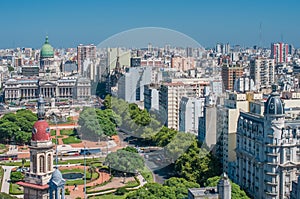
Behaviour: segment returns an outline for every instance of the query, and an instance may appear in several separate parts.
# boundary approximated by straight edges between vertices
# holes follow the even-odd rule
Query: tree
[[[105,160],[105,163],[109,165],[109,167],[117,171],[121,172],[134,174],[135,173],[140,169],[142,169],[144,166],[144,160],[139,154],[130,152],[123,150],[118,150],[118,151],[108,154]]]
[[[13,72],[14,71],[14,67],[13,67],[9,65],[8,67],[8,71],[11,72]]]
[[[26,159],[24,158],[22,158],[22,167],[23,169],[26,162]]]
[[[18,198],[8,195],[10,194],[2,193],[1,191],[0,195],[0,199],[16,199]]]
[[[205,149],[198,146],[199,143],[198,143],[196,139],[188,149],[181,157],[176,160],[175,165],[175,170],[178,174],[181,178],[182,177],[191,182],[196,182],[202,186],[203,186],[207,179],[214,176],[218,176],[221,175],[221,171],[222,171],[220,163],[218,159]]]
[[[129,146],[128,146],[125,148],[120,149],[123,150],[133,153],[138,153],[138,150],[136,148]]]
[[[137,190],[132,192],[127,195],[126,199],[147,198],[155,199],[157,198],[170,199],[168,198],[175,199],[180,199],[187,198],[188,194],[188,188],[200,188],[199,184],[186,181],[185,179],[181,178],[171,177],[173,178],[167,179],[163,185],[156,183],[149,183],[147,184],[143,187]]]
[[[111,95],[106,95],[106,96],[103,103],[106,109],[112,109],[111,99]]]
[[[5,122],[4,120],[4,122],[0,124],[0,136],[1,140],[5,140],[10,141],[17,133],[17,131],[18,133],[20,129],[16,124],[16,123],[6,120]]]
[[[16,182],[20,181],[24,179],[24,176],[21,172],[17,171],[16,172],[12,172],[10,178],[10,179],[12,182]]]
[[[170,129],[164,126],[164,127],[161,128],[160,131],[153,136],[151,138],[152,142],[156,145],[162,147],[163,147],[169,144],[173,138],[177,135],[178,131],[174,130],[175,129]]]
[[[84,108],[79,117],[78,123],[81,127],[80,126],[79,132],[81,135],[83,139],[92,140],[97,140],[99,136],[101,136],[103,135],[103,131],[101,127],[100,126],[95,109],[91,108]]]
[[[96,172],[96,167],[93,165],[91,165],[88,169],[89,173],[90,171],[91,177],[91,181],[93,178],[93,173]]]
[[[251,199],[246,195],[245,191],[242,190],[239,185],[236,184],[231,181],[230,180],[231,185],[231,189],[232,193],[231,192],[232,199]],[[217,186],[218,183],[220,179],[220,176],[215,176],[213,177],[212,177],[208,179],[207,180],[205,184],[206,187],[212,187]]]

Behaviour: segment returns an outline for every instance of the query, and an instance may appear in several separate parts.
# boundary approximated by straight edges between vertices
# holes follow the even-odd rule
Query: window
[[[39,172],[44,173],[45,173],[45,158],[42,154],[39,158]]]
[[[52,170],[52,166],[51,162],[52,162],[51,154],[48,154],[47,160],[48,164],[48,171],[51,171]]]
[[[32,159],[33,171],[35,174],[37,172],[36,165],[37,164],[36,159],[36,155],[32,155]]]

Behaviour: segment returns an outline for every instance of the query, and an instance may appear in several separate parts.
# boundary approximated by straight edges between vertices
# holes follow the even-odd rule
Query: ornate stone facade
[[[74,76],[72,77],[52,78],[45,79],[47,78],[16,78],[7,80],[4,85],[4,100],[7,102],[22,100],[37,99],[39,95],[43,95],[47,101],[51,98],[64,98],[85,99],[91,96],[91,83],[89,79]]]
[[[286,199],[290,198],[290,193],[292,189],[292,181],[297,180],[297,176],[299,175],[300,161],[300,120],[288,120],[285,118],[284,107],[279,95],[273,91],[264,105],[265,110],[263,115],[259,115],[252,112],[241,112],[239,117],[237,131],[237,146],[236,151],[237,155],[236,170],[236,175],[235,182],[250,193],[251,193],[253,198],[260,199]]]

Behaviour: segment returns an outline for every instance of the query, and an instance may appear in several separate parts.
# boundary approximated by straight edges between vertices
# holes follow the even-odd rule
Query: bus
[[[101,152],[101,149],[99,148],[84,148],[86,149],[81,149],[80,153],[78,154],[82,155],[86,155],[97,154]]]
[[[61,152],[61,155],[66,156],[79,156],[79,150],[70,150],[72,151],[67,151]]]

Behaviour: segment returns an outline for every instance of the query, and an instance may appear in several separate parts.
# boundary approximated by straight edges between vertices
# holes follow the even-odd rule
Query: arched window
[[[37,166],[36,155],[33,154],[32,157],[32,162],[33,172],[36,173],[37,171]]]
[[[45,173],[45,158],[42,154],[39,158],[39,164],[40,168],[39,166],[39,172],[44,173]]]
[[[48,171],[52,171],[52,166],[51,162],[52,162],[51,154],[48,154],[47,161],[48,167]]]

